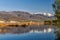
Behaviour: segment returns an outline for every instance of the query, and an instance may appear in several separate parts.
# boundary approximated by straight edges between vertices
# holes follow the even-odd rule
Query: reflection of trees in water
[[[57,37],[56,40],[60,40],[60,31],[57,31],[55,32]]]
[[[10,29],[5,27],[4,28],[0,28],[0,33],[4,33],[9,32]]]

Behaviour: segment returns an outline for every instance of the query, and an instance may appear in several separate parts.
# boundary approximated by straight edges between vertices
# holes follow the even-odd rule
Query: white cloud
[[[47,13],[43,12],[45,13],[41,12],[37,12],[33,14],[42,14],[46,16],[54,16],[54,14],[49,13]]]
[[[41,12],[35,12],[37,13],[33,13],[36,14],[44,14]]]

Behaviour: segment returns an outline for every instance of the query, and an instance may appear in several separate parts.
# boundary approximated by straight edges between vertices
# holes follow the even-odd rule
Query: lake
[[[55,40],[56,38],[56,34],[54,32],[55,28],[51,27],[46,27],[48,28],[44,27],[46,28],[42,27],[44,28],[39,27],[40,29],[31,28],[30,26],[31,30],[27,31],[29,32],[19,33],[14,33],[10,32],[12,33],[8,32],[4,33],[0,33],[0,40]],[[15,30],[15,29],[14,28],[14,30]],[[22,28],[22,30],[23,30],[23,29]]]

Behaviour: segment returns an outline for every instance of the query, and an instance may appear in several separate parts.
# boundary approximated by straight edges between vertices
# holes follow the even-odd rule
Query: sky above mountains
[[[53,13],[52,2],[53,4],[54,0],[0,0],[0,11],[25,11],[34,13],[35,12],[46,12]]]

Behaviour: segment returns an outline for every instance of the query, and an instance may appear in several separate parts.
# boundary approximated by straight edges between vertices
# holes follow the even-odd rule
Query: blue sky
[[[0,0],[0,11],[21,11],[34,12],[32,13],[37,12],[48,12],[53,13],[52,4],[54,1],[55,0]]]

